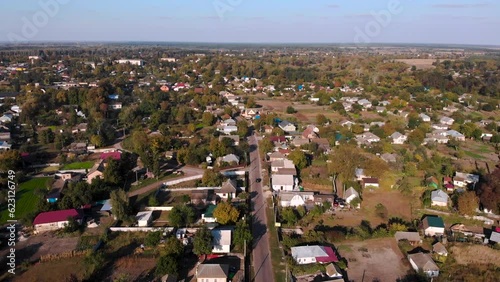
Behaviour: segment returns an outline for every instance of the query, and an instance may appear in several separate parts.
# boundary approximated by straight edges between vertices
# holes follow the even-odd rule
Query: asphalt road
[[[249,144],[251,148],[250,157],[251,162],[249,168],[249,173],[250,189],[252,197],[251,201],[252,205],[252,213],[253,217],[252,230],[254,240],[252,254],[253,260],[254,276],[250,281],[261,282],[274,281],[274,273],[272,267],[269,243],[269,236],[267,228],[266,199],[263,193],[262,182],[254,181],[258,178],[262,179],[260,156],[257,139],[255,135],[252,135],[249,139]]]

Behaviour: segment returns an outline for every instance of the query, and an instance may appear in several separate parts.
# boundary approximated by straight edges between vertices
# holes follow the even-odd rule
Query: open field
[[[38,188],[45,188],[47,183],[51,179],[48,177],[41,178],[34,178],[26,182],[20,184],[16,193],[16,219],[19,219],[31,212],[35,209],[36,204],[38,200],[38,196],[33,193]],[[7,205],[3,205],[0,210],[1,217],[0,218],[0,224],[4,223],[9,219],[8,216]]]
[[[71,275],[75,275],[79,282],[82,279],[85,271],[85,266],[82,262],[82,257],[76,257],[74,258],[68,258],[61,260],[43,263],[38,263],[30,267],[27,271],[20,275],[16,277],[12,280],[17,282],[39,281],[73,281],[69,279]]]
[[[82,169],[90,169],[93,167],[94,163],[93,161],[88,161],[84,162],[76,162],[64,165],[61,169],[63,170]]]
[[[42,256],[50,254],[58,254],[68,252],[76,249],[79,241],[79,237],[59,237],[51,232],[47,232],[39,235],[31,236],[28,240],[21,242],[17,243],[16,246],[19,250],[17,255],[21,261],[25,259],[32,261],[38,260]]]
[[[484,264],[493,264],[500,268],[500,260],[498,260],[499,251],[490,248],[486,246],[478,245],[458,244],[451,247],[450,250],[453,256],[458,264],[466,265],[471,263]]]
[[[433,59],[397,59],[394,61],[405,63],[409,65],[410,66],[414,66],[418,69],[427,69],[434,68],[434,66],[432,64],[437,60]]]
[[[343,243],[337,246],[341,256],[346,258],[348,262],[348,267],[347,272],[349,281],[361,282],[362,281],[395,281],[399,278],[405,276],[410,269],[409,264],[399,249],[395,239],[391,238],[374,239],[366,240],[362,242]]]

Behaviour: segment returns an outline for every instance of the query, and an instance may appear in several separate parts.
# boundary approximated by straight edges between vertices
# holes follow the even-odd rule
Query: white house
[[[230,163],[234,163],[239,164],[240,159],[239,158],[239,157],[234,154],[229,154],[224,156],[223,156],[221,160],[223,162]]]
[[[283,121],[278,124],[278,125],[283,131],[288,132],[293,132],[297,130],[296,126],[293,124],[287,121]]]
[[[447,256],[448,254],[448,252],[446,248],[441,242],[438,242],[433,245],[433,252],[438,255],[441,256]]]
[[[218,132],[219,131],[227,135],[231,135],[233,132],[237,132],[237,126],[233,125],[226,125],[218,128]]]
[[[427,115],[423,113],[422,113],[420,114],[419,115],[419,116],[423,122],[430,122],[431,120],[431,118]]]
[[[469,185],[474,185],[479,182],[479,175],[469,174],[468,173],[456,172],[454,177],[453,178],[453,183],[455,187],[464,188],[468,186]]]
[[[344,197],[345,201],[349,204],[355,199],[360,197],[359,193],[352,187],[351,187],[345,191]],[[356,208],[359,208],[360,206],[360,204],[358,204]]]
[[[303,206],[309,201],[313,201],[314,199],[314,192],[302,192],[296,191],[298,192],[281,192],[279,196],[280,196],[280,205],[283,207],[294,207]]]
[[[380,142],[380,138],[374,134],[370,132],[366,132],[362,134],[356,136],[356,140],[359,145],[364,144],[369,144],[377,142]]]
[[[447,207],[450,199],[447,193],[439,189],[431,192],[431,205],[434,206]]]
[[[5,151],[10,150],[12,145],[8,143],[5,141],[0,141],[0,151]]]
[[[455,130],[448,130],[447,132],[446,130],[446,135],[459,141],[465,141],[465,136],[459,132]]]
[[[302,265],[302,264],[321,263],[325,263],[338,262],[338,259],[335,253],[331,247],[315,245],[310,246],[300,246],[291,248],[292,257],[296,263]]]
[[[83,217],[81,210],[71,209],[66,210],[59,210],[39,213],[35,218],[33,222],[34,229],[35,234],[42,232],[56,230],[63,228],[68,224],[68,218],[73,217],[80,224]]]
[[[123,109],[122,108],[122,103],[120,102],[113,102],[109,104],[109,108],[113,110]]]
[[[272,189],[275,191],[293,191],[293,190],[295,186],[295,179],[293,175],[280,175],[274,174],[271,179],[272,185]]]
[[[220,197],[222,199],[233,199],[236,197],[237,189],[236,184],[237,186],[236,180],[232,179],[229,179],[223,183],[220,190],[215,190],[216,195]]]
[[[427,236],[439,236],[444,235],[445,229],[445,227],[444,222],[442,218],[437,216],[426,216],[422,221],[422,228],[424,231],[424,235]]]
[[[271,162],[271,171],[274,173],[278,172],[280,168],[281,169],[283,168],[290,169],[295,169],[295,165],[294,164],[291,160],[285,159],[281,160],[276,160]]]
[[[139,227],[145,227],[149,226],[152,221],[152,219],[153,211],[141,211],[143,212],[139,212],[136,214],[136,218]]]
[[[196,270],[196,282],[227,282],[229,274],[229,264],[199,264]]]
[[[133,65],[142,66],[144,65],[144,61],[139,59],[122,59],[114,61],[119,64],[128,64],[126,63]]]
[[[445,117],[447,116],[443,117],[439,120],[441,124],[447,125],[449,126],[453,125],[454,121],[454,119],[449,117]]]
[[[431,256],[429,254],[425,254],[421,252],[417,253],[408,255],[408,259],[412,267],[417,273],[421,272],[425,273],[426,276],[430,278],[439,276],[439,268],[433,260]]]
[[[395,132],[388,138],[392,139],[392,144],[404,144],[407,140],[408,137],[407,136],[402,134],[398,132]]]
[[[215,253],[230,253],[231,239],[231,230],[222,230],[214,229],[211,231],[212,237],[212,252]]]

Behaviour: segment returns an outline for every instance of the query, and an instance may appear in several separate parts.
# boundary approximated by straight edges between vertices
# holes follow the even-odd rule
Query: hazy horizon
[[[268,2],[261,0],[216,0],[212,1],[194,0],[153,0],[143,4],[130,0],[119,1],[33,0],[5,2],[1,12],[0,43],[43,42],[152,42],[262,44],[420,44],[449,45],[500,46],[500,40],[495,29],[499,24],[500,3],[484,1],[456,1],[446,0],[438,1],[424,0],[420,1],[398,0],[371,1],[321,0],[311,3],[297,0]]]

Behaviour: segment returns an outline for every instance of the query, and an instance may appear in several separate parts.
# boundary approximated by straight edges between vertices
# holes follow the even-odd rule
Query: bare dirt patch
[[[83,279],[83,275],[85,270],[85,266],[82,262],[83,258],[79,257],[80,258],[65,258],[67,259],[43,263],[38,263],[31,267],[24,273],[19,276],[16,276],[13,281],[18,281],[22,282],[31,281],[71,281],[67,279],[69,279],[71,275],[75,275],[78,280]]]
[[[112,275],[112,281],[115,281],[120,278],[125,278],[129,281],[137,281],[139,278],[147,276],[150,271],[155,267],[156,263],[156,259],[152,258],[140,258],[128,257],[124,257],[117,260],[114,265],[114,271]]]
[[[53,233],[44,233],[39,235],[33,236],[29,238],[25,241],[17,243],[16,246],[18,250],[18,254],[20,261],[28,259],[31,261],[34,261],[40,258],[40,256],[51,254],[58,254],[62,253],[69,252],[76,249],[78,243],[79,237],[58,237]]]
[[[500,261],[498,258],[499,252],[488,247],[480,245],[466,245],[462,244],[453,246],[450,250],[457,263],[462,265],[475,264],[493,264],[500,268]]]
[[[349,281],[376,281],[395,281],[399,278],[405,276],[410,268],[409,264],[399,249],[394,238],[384,238],[367,240],[362,242],[346,243],[337,246],[341,255],[347,259],[348,263],[348,267],[347,272]]]

